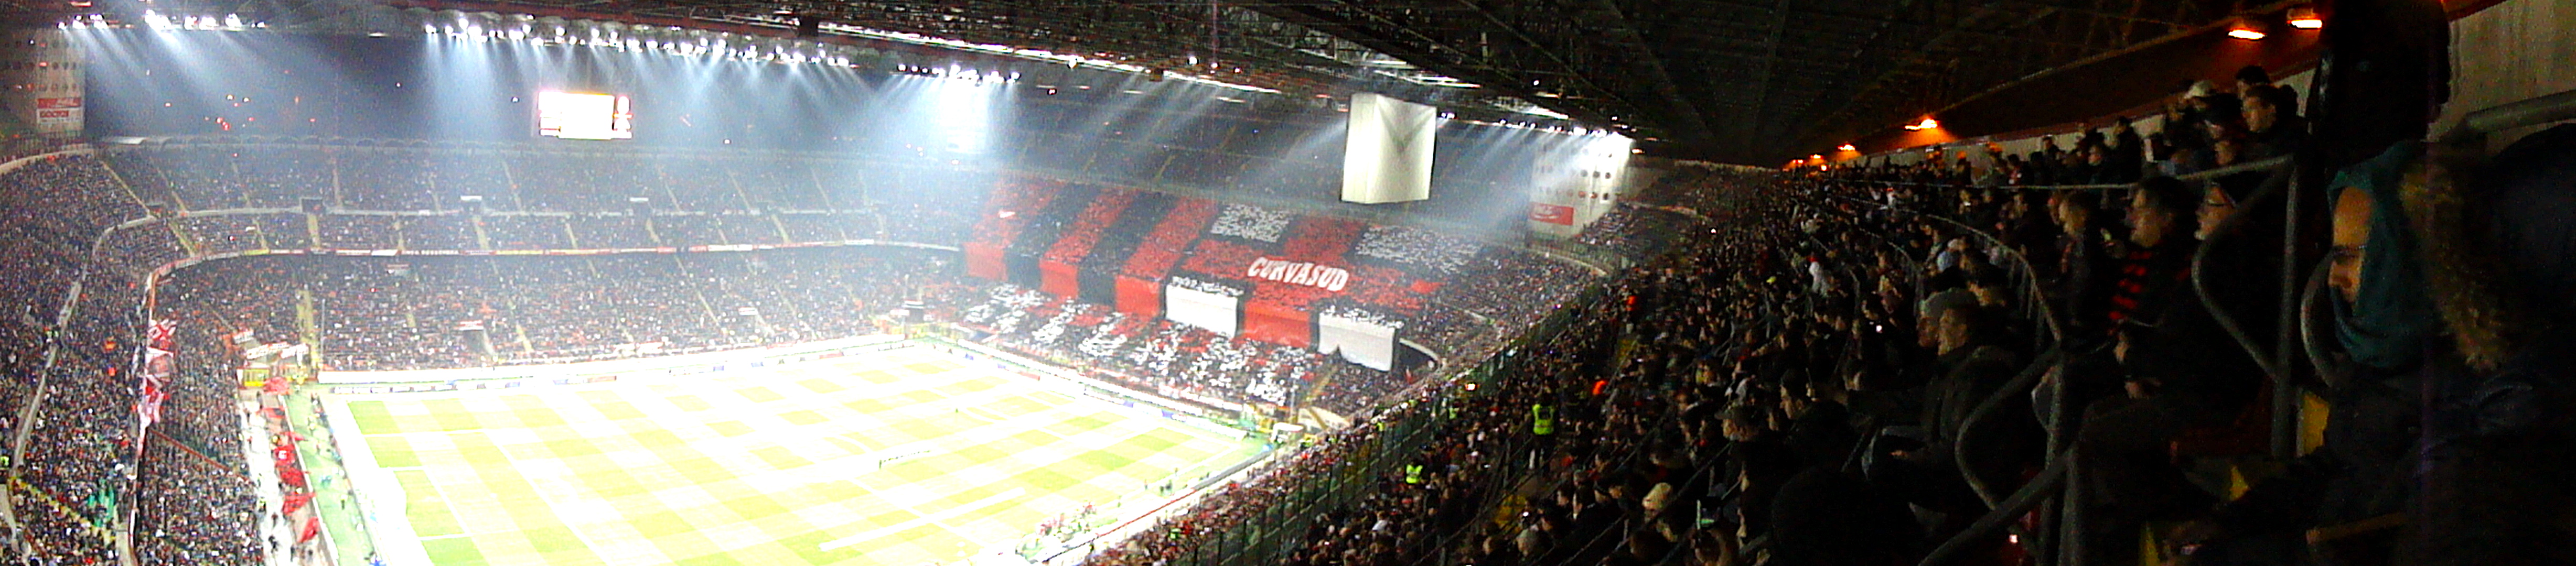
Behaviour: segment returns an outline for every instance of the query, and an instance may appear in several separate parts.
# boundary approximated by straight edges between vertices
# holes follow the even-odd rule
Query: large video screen
[[[630,97],[622,95],[547,91],[538,94],[538,130],[540,135],[568,139],[607,140],[632,138],[632,111]]]

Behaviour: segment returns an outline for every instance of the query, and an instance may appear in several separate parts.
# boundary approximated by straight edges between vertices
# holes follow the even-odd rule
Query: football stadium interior
[[[886,566],[2007,566],[2576,564],[2576,255],[2576,1],[2514,0],[0,0],[0,439],[0,564],[15,566],[881,565]]]

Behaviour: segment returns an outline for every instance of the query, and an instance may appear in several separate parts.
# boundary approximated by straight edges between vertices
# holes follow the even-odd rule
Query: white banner
[[[1326,308],[1315,315],[1318,328],[1315,347],[1318,352],[1330,354],[1336,353],[1353,363],[1381,371],[1390,371],[1395,364],[1396,336],[1400,323],[1382,319],[1365,312],[1346,312],[1339,309]]]
[[[1202,328],[1230,337],[1236,335],[1239,329],[1241,298],[1196,289],[1174,282],[1165,288],[1165,317],[1169,320]]]

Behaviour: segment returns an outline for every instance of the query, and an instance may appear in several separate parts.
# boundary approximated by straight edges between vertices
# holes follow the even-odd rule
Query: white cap
[[[2216,92],[2216,88],[2215,84],[2207,80],[2201,80],[2193,82],[2189,89],[2186,98],[2196,98],[2212,96]]]

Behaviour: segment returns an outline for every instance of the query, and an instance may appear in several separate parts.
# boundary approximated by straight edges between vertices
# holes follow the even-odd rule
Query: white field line
[[[926,524],[931,524],[1003,503],[1019,497],[1025,493],[1025,488],[1016,488],[966,504],[892,525],[871,530],[847,537],[822,543],[819,548],[826,552],[895,534]]]

